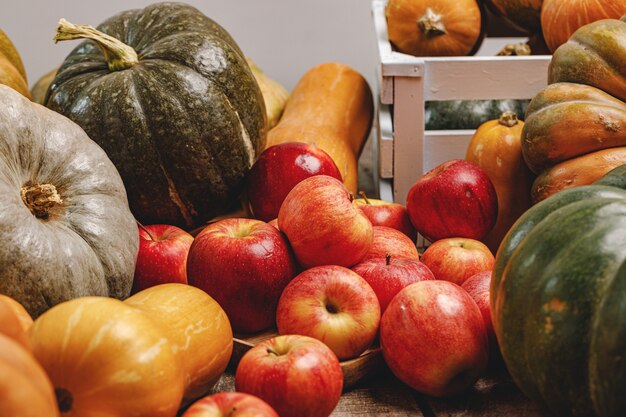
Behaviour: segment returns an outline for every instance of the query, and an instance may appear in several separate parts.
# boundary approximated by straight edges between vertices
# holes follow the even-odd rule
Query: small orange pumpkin
[[[3,334],[13,339],[27,349],[30,349],[30,344],[27,332],[33,322],[32,318],[21,304],[6,295],[0,294],[0,334]]]
[[[386,9],[386,14],[389,39],[399,52],[416,56],[458,56],[471,55],[477,51],[484,37],[484,23],[481,5],[475,0],[389,0]]]
[[[0,28],[0,83],[8,86],[30,99],[31,97],[27,82],[26,73],[20,56],[13,44],[6,34]]]

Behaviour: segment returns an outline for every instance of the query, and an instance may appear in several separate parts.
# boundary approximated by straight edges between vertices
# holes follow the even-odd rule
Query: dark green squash
[[[129,208],[123,183],[114,166],[100,147],[91,140],[79,126],[62,116],[28,100],[7,86],[0,86],[0,292],[20,302],[32,316],[36,317],[54,305],[78,297],[90,295],[109,296],[123,299],[130,294],[134,274],[138,245],[137,226]]]
[[[588,185],[564,190],[532,207],[514,225],[499,248],[492,278],[491,295],[492,317],[502,356],[511,375],[522,391],[560,416],[619,416],[626,406],[623,388],[626,377],[626,341],[626,299],[623,295],[626,285],[626,190],[604,185]]]
[[[606,185],[621,188],[626,190],[626,164],[617,167],[613,169],[606,174],[594,183],[598,185]]]
[[[530,100],[450,100],[446,101],[427,101],[425,104],[425,126],[426,130],[445,130],[468,129],[476,129],[482,124],[489,120],[497,119],[506,111],[510,111],[515,112],[519,120],[523,120],[527,106]]]
[[[45,105],[75,121],[105,150],[118,169],[124,181],[133,213],[142,223],[167,223],[190,229],[227,210],[239,197],[245,175],[264,146],[266,118],[263,97],[239,47],[223,28],[191,6],[181,3],[157,3],[142,9],[122,12],[108,19],[95,30],[86,26],[75,26],[62,20],[54,40],[91,39],[82,43],[66,58],[49,89]]]

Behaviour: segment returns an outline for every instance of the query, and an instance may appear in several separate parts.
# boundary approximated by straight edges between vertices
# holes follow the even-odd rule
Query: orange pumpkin
[[[482,42],[484,35],[484,19],[480,4],[475,0],[389,0],[386,9],[386,14],[389,39],[399,52],[416,56],[462,56],[474,54]]]
[[[16,341],[0,333],[0,416],[13,417],[58,417],[59,415],[56,405],[55,394],[51,383],[44,371],[29,351],[28,351]],[[3,317],[0,322],[4,326]]]
[[[495,255],[502,239],[516,220],[531,206],[530,191],[534,177],[524,161],[521,149],[521,135],[524,123],[518,120],[514,112],[505,112],[499,119],[487,121],[478,128],[471,140],[467,150],[466,160],[479,166],[487,173],[495,188],[498,200],[498,217],[495,225],[483,240],[483,241]]]
[[[544,0],[541,9],[541,25],[544,37],[549,49],[553,52],[561,45],[565,43],[577,29],[589,23],[604,19],[619,19],[622,15],[626,14],[626,0]]]
[[[0,334],[3,334],[13,339],[27,349],[31,349],[27,332],[33,321],[29,314],[21,304],[6,295],[0,294]]]
[[[31,97],[26,77],[26,73],[23,64],[19,55],[13,44],[6,34],[0,29],[0,83],[8,86],[30,99]]]

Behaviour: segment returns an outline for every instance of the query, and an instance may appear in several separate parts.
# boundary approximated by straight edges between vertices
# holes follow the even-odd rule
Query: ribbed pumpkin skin
[[[83,42],[67,57],[50,87],[46,105],[75,121],[105,150],[120,172],[127,190],[131,209],[138,220],[146,224],[159,223],[171,224],[190,229],[226,210],[233,204],[242,189],[244,177],[265,144],[266,117],[263,97],[242,53],[232,38],[223,28],[191,6],[180,3],[157,3],[142,9],[122,12],[101,24],[98,29],[129,45],[137,52],[140,61],[130,68],[113,72],[109,70],[103,54],[97,45],[90,41]]]
[[[607,19],[588,24],[577,30],[566,43],[561,46],[554,52],[549,68],[548,83],[567,82],[590,85],[600,89],[622,101],[626,101],[626,16],[621,20]],[[608,8],[621,6],[622,14],[626,14],[626,1],[622,0],[602,1],[603,7]],[[562,0],[554,0],[560,4]]]
[[[28,87],[27,79],[25,70],[19,54],[6,34],[0,29],[0,84],[4,84],[14,89],[27,98],[31,97]]]
[[[130,294],[138,248],[138,235],[135,221],[129,209],[124,186],[115,168],[102,149],[89,138],[82,129],[63,116],[31,102],[7,86],[0,85],[0,243],[0,292],[20,302],[32,316],[36,317],[55,304],[80,296],[97,295],[125,298]],[[55,187],[62,201],[51,208],[47,218],[35,217],[21,195],[28,184],[49,184]]]
[[[528,107],[524,128],[522,134],[522,152],[528,167],[537,174],[563,161],[591,152],[613,147],[626,146],[626,103],[596,88],[586,85],[562,82],[547,86],[532,99]]]
[[[567,42],[570,37],[581,27],[590,23],[605,19],[620,19],[626,12],[626,0],[543,0],[543,4],[541,8],[541,28],[546,42],[550,50],[554,52],[558,47]]]
[[[518,221],[507,235],[498,252],[492,278],[491,295],[492,318],[503,358],[516,384],[529,396],[561,416],[616,416],[626,408],[626,401],[623,395],[624,365],[620,361],[625,355],[623,339],[626,303],[622,292],[617,298],[612,291],[624,287],[626,276],[623,272],[626,261],[626,191],[613,187],[593,185],[565,190],[529,209]],[[621,326],[610,328],[609,324]]]
[[[488,0],[489,3],[501,14],[520,27],[532,33],[540,31],[540,16],[543,0]]]

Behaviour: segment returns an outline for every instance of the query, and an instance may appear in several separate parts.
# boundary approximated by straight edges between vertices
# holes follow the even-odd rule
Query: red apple
[[[498,207],[497,197],[494,186],[485,171],[476,165],[463,160],[451,160],[434,168],[415,182],[408,194],[406,205],[411,221],[419,233],[431,241],[452,237],[464,237],[480,240],[490,231],[496,222]]]
[[[323,150],[312,144],[293,142],[288,142],[269,147],[263,151],[251,169],[247,178],[246,189],[252,212],[256,218],[265,221],[269,221],[277,217],[281,205],[287,195],[295,185],[304,179],[316,175],[328,175],[342,181],[341,173],[330,156]]]
[[[278,223],[278,219],[276,218],[268,222],[268,224],[274,227],[278,230],[279,230]]]
[[[497,342],[491,317],[490,302],[490,289],[492,270],[487,270],[478,273],[470,277],[462,284],[462,288],[466,290],[478,306],[484,321],[490,344],[490,349],[497,348]]]
[[[479,241],[466,238],[449,238],[436,241],[427,248],[422,255],[421,260],[433,273],[436,279],[453,282],[458,285],[462,285],[465,280],[476,273],[493,269],[495,261],[494,256],[486,245]]]
[[[352,200],[353,204],[361,210],[371,222],[373,226],[384,226],[393,228],[405,234],[413,241],[415,241],[417,233],[410,220],[407,210],[403,205],[382,200],[369,198],[361,191],[362,198]]]
[[[257,397],[250,394],[235,392],[223,392],[207,396],[195,402],[183,413],[181,417],[279,417],[278,415],[269,404]]]
[[[263,342],[250,349],[241,359],[236,369],[235,380],[236,390],[258,396],[271,405],[281,417],[328,417],[338,403],[343,387],[343,374],[337,357],[325,344],[313,338],[299,335],[279,336]]]
[[[380,318],[380,308],[375,292],[363,278],[349,269],[339,266],[318,266],[302,272],[288,284],[282,294],[278,304],[276,320],[279,333],[283,335],[290,334],[298,334],[313,337],[325,343],[342,360],[357,357],[371,345],[377,334]]]
[[[182,283],[187,284],[187,277],[186,266],[188,254],[194,238],[187,232],[175,226],[160,224],[139,226],[139,247],[132,289],[133,294],[146,288],[165,283]]]
[[[389,255],[384,258],[371,258],[363,261],[353,267],[352,270],[365,279],[375,292],[380,305],[381,312],[384,313],[389,303],[398,292],[408,285],[424,280],[434,280],[435,278],[431,271],[421,262],[415,259],[400,258]]]
[[[287,237],[300,264],[306,268],[321,265],[336,265],[348,267],[357,263],[365,256],[372,242],[373,233],[371,223],[360,210],[353,206],[351,195],[340,180],[326,175],[318,175],[306,179],[297,184],[289,193],[281,206],[278,217],[279,228]]]
[[[388,253],[394,257],[400,257],[419,260],[419,254],[415,242],[399,231],[390,227],[380,226],[373,226],[373,237],[372,244],[363,259],[376,258],[384,258]]]
[[[485,327],[479,308],[467,292],[457,285],[446,281],[426,280],[407,286],[392,299],[381,320],[380,339],[384,359],[394,374],[401,380],[414,389],[425,394],[438,397],[451,396],[470,388],[483,373],[486,367],[488,358],[488,345]]]
[[[233,328],[236,332],[253,333],[272,327],[275,323],[276,308],[280,295],[285,287],[296,274],[296,265],[288,244],[283,234],[269,224],[258,220],[242,218],[223,219],[208,226],[196,237],[190,249],[187,268],[189,284],[200,288],[213,297],[227,313]]]

